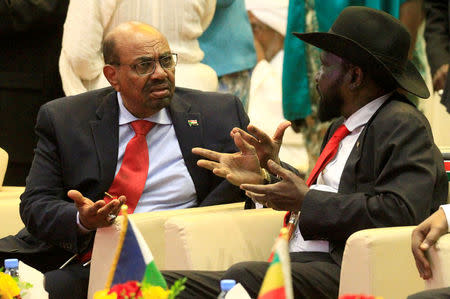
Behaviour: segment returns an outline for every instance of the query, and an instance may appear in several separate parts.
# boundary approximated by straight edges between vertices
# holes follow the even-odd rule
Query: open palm
[[[255,148],[243,140],[241,135],[237,132],[233,137],[237,147],[240,149],[240,152],[230,154],[228,153],[221,153],[201,148],[195,148],[191,151],[194,153],[210,160],[199,160],[197,163],[198,166],[211,170],[216,175],[227,179],[231,183],[238,186],[244,183],[257,184],[262,183],[262,179],[261,170],[258,157],[256,153]]]

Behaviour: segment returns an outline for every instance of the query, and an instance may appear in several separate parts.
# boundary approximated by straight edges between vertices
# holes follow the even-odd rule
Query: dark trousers
[[[261,287],[269,263],[265,262],[243,262],[234,265],[226,271],[164,271],[162,272],[167,281],[168,285],[172,285],[176,280],[183,277],[187,277],[186,288],[177,298],[216,298],[220,292],[219,284],[221,279],[233,279],[242,284],[252,298],[256,298]],[[336,299],[338,295],[340,271],[340,266],[333,261],[328,253],[310,252],[290,253],[291,261],[291,270],[294,295],[295,298],[312,298],[316,299],[325,298],[331,298]]]
[[[450,298],[450,287],[446,288],[443,288],[430,290],[424,291],[408,296],[408,299],[446,299]]]
[[[81,264],[71,264],[62,269],[58,269],[44,273],[45,278],[44,283],[45,290],[49,293],[49,299],[58,299],[62,298],[69,299],[82,299],[87,298],[90,266],[85,267]]]

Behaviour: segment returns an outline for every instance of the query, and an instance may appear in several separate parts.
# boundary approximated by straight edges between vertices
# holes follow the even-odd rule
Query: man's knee
[[[87,298],[88,285],[89,281],[89,267],[83,267],[82,265],[74,264],[62,269],[55,270],[44,273],[45,278],[44,283],[45,289],[49,294],[49,299],[58,298]]]

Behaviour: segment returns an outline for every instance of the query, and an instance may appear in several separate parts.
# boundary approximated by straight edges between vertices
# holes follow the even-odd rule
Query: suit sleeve
[[[252,202],[239,187],[233,185],[226,180],[221,178],[216,177],[213,179],[218,179],[222,180],[206,197],[202,202],[200,206],[204,206],[222,204],[245,201],[246,203],[246,207],[252,207]],[[240,128],[246,130],[249,123],[249,119],[243,108],[241,101],[235,96],[233,101]],[[236,152],[237,150],[233,140],[230,137],[228,142],[233,143],[232,147]]]
[[[436,72],[439,67],[450,62],[449,42],[450,38],[449,25],[449,13],[448,1],[438,0],[425,0],[426,24],[424,35],[426,42],[426,50],[432,74]]]
[[[22,219],[28,231],[35,237],[41,240],[70,252],[75,253],[83,251],[93,236],[93,233],[82,236],[79,236],[76,222],[76,216],[77,210],[72,200],[67,197],[67,191],[63,186],[63,175],[61,167],[61,158],[59,154],[58,145],[54,132],[54,124],[47,109],[47,105],[45,105],[39,110],[36,127],[36,132],[38,139],[35,155],[26,184],[26,191],[21,195],[20,214]]]
[[[303,203],[299,223],[300,230],[305,240],[321,240],[344,241],[353,233],[362,229],[393,226],[415,225],[429,216],[433,201],[433,191],[440,175],[437,165],[435,147],[430,133],[423,119],[417,115],[403,114],[386,126],[379,123],[386,123],[386,118],[369,128],[365,136],[366,140],[361,150],[365,158],[361,158],[354,171],[366,167],[373,170],[373,179],[365,180],[360,177],[357,182],[346,182],[352,189],[359,190],[364,189],[370,191],[344,194],[312,190],[308,192]],[[371,185],[371,188],[356,188],[365,184]],[[343,171],[353,171],[348,168]]]

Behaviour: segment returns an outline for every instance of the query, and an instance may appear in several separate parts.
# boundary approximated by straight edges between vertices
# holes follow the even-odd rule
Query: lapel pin
[[[198,120],[194,119],[192,120],[188,120],[188,124],[190,127],[194,126],[198,126],[199,124],[198,125]]]

